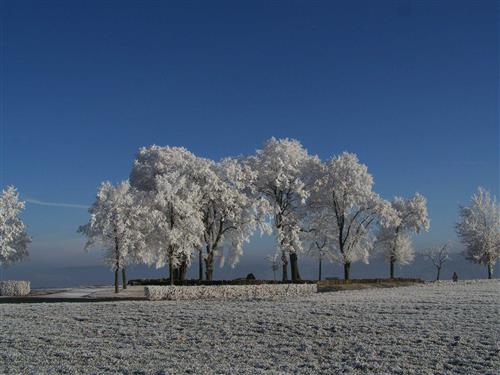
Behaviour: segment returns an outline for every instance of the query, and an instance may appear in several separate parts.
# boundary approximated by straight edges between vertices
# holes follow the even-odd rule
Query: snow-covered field
[[[419,374],[498,374],[500,367],[499,353],[500,327],[500,281],[479,281],[473,282],[445,283],[396,288],[324,293],[311,296],[270,301],[161,301],[157,302],[137,301],[110,303],[68,303],[0,305],[0,373],[15,374],[65,373],[101,374],[105,373],[136,374],[232,374],[287,373],[314,374],[321,373],[380,374],[384,373]]]

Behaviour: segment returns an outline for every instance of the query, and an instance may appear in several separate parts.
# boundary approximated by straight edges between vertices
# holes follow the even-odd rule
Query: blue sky
[[[310,152],[324,158],[345,150],[357,153],[375,177],[375,190],[387,198],[420,192],[428,198],[432,230],[416,239],[416,248],[456,239],[453,229],[459,203],[464,204],[479,184],[499,195],[499,38],[498,5],[496,1],[275,1],[166,1],[162,2],[118,1],[5,1],[1,3],[2,44],[1,97],[1,186],[16,185],[24,199],[64,204],[60,206],[28,203],[24,218],[33,237],[31,261],[8,272],[22,272],[23,267],[98,265],[98,254],[85,254],[76,228],[87,220],[87,212],[77,205],[90,205],[100,182],[107,179],[116,182],[127,178],[138,147],[151,144],[184,146],[197,154],[216,159],[229,155],[250,154],[271,136],[298,138]],[[256,239],[247,249],[258,260],[273,249],[270,239]]]

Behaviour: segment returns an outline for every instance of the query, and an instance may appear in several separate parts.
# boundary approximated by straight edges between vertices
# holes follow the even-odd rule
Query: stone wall
[[[317,284],[264,284],[262,285],[230,285],[208,286],[146,286],[145,291],[146,297],[150,300],[186,300],[209,299],[236,300],[269,299],[286,296],[298,296],[309,295],[317,292]]]

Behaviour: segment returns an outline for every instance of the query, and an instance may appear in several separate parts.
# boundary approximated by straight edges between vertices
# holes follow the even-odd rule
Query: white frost
[[[326,293],[318,293],[311,296],[259,301],[183,301],[83,303],[23,304],[0,305],[0,373],[11,374],[49,373],[88,374],[274,374],[278,373],[327,374],[497,374],[500,367],[498,342],[500,338],[498,324],[500,281],[493,280],[473,282],[444,282],[407,287]]]

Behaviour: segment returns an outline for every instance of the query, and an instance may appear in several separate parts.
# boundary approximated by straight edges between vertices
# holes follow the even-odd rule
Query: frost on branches
[[[266,228],[261,219],[261,206],[258,201],[252,200],[248,187],[255,175],[249,167],[241,164],[236,159],[228,158],[219,162],[215,162],[203,159],[199,162],[201,168],[197,169],[196,179],[202,191],[201,209],[203,217],[204,230],[203,239],[205,249],[206,279],[212,281],[214,256],[219,254],[223,265],[224,258],[222,247],[227,249],[232,268],[238,261],[243,252],[243,244],[248,241],[258,226],[263,232]]]
[[[199,188],[178,172],[170,172],[156,177],[156,187],[154,191],[150,192],[145,207],[148,211],[148,224],[150,229],[148,236],[148,248],[151,254],[143,259],[149,264],[154,263],[157,268],[169,265],[171,283],[174,283],[174,270],[176,270],[180,278],[184,278],[188,267],[191,263],[193,250],[201,245],[200,236],[203,230],[203,225],[198,207],[201,196]]]
[[[318,229],[326,239],[327,237],[332,258],[344,266],[344,279],[350,279],[350,267],[352,263],[361,260],[367,263],[374,243],[375,237],[372,229],[376,223],[386,227],[398,225],[401,221],[396,212],[389,203],[372,191],[373,179],[368,172],[367,167],[359,162],[356,154],[345,153],[335,156],[322,165],[322,169],[313,189],[310,206],[318,216],[315,220],[322,220],[327,224]]]
[[[89,209],[90,219],[87,224],[79,228],[79,231],[89,238],[84,248],[101,247],[105,250],[104,261],[115,271],[115,292],[118,292],[118,273],[122,268],[123,288],[126,288],[126,280],[125,269],[145,248],[145,238],[141,212],[128,182],[126,181],[114,186],[109,182],[102,183],[98,191],[96,200]]]
[[[0,196],[0,266],[10,264],[22,260],[28,256],[27,246],[31,242],[31,238],[27,235],[25,225],[18,216],[24,208],[24,202],[19,201],[19,196],[17,190],[11,186],[3,190]]]
[[[411,199],[407,199],[399,197],[394,198],[391,204],[400,219],[398,223],[390,226],[380,228],[377,234],[377,247],[379,251],[390,264],[390,278],[394,278],[394,266],[396,262],[402,265],[408,264],[414,260],[414,252],[411,241],[410,235],[413,233],[418,233],[422,230],[428,230],[430,224],[427,211],[427,203],[425,197],[417,193]]]
[[[460,221],[456,226],[457,233],[461,240],[466,245],[465,255],[468,260],[487,266],[489,279],[493,278],[493,269],[500,255],[500,208],[494,196],[492,198],[488,191],[480,187],[472,197],[470,206],[460,207]]]
[[[292,281],[299,280],[300,277],[296,255],[304,249],[300,238],[302,218],[305,214],[305,204],[310,192],[311,183],[309,171],[314,169],[314,165],[319,163],[318,158],[309,155],[306,149],[297,140],[272,138],[265,143],[263,148],[257,151],[255,155],[248,157],[245,163],[256,172],[253,188],[256,200],[263,200],[267,203],[262,206],[273,225],[278,244],[278,250],[282,260],[284,282],[288,279],[287,264],[289,255],[290,260]]]
[[[200,254],[200,280],[202,276],[202,257],[206,267],[205,276],[207,280],[212,280],[214,259],[218,256],[221,260],[221,265],[224,260],[223,248],[227,249],[231,266],[236,265],[243,250],[243,244],[248,241],[257,226],[265,227],[259,219],[262,211],[248,193],[248,187],[254,174],[248,167],[231,158],[216,162],[196,156],[183,148],[151,146],[140,150],[131,173],[131,183],[139,189],[148,191],[153,195],[164,194],[158,190],[158,179],[163,178],[163,183],[182,177],[182,181],[172,182],[183,185],[179,196],[185,196],[186,209],[191,210],[192,222],[182,230],[189,231],[185,235],[199,238],[188,241],[189,249],[185,249],[180,264],[173,264],[181,269],[178,278],[183,279],[186,267],[191,262],[192,252],[195,248]]]
[[[148,250],[141,259],[147,264],[153,264],[158,268],[168,265],[170,270],[170,278],[172,285],[175,278],[183,279],[191,262],[194,249],[201,247],[201,240],[203,232],[203,225],[201,213],[199,209],[202,196],[201,190],[192,177],[198,165],[196,156],[184,148],[151,146],[147,148],[141,148],[134,163],[130,178],[132,185],[147,194],[142,203],[143,209],[148,212],[145,219],[148,230],[147,238]]]

